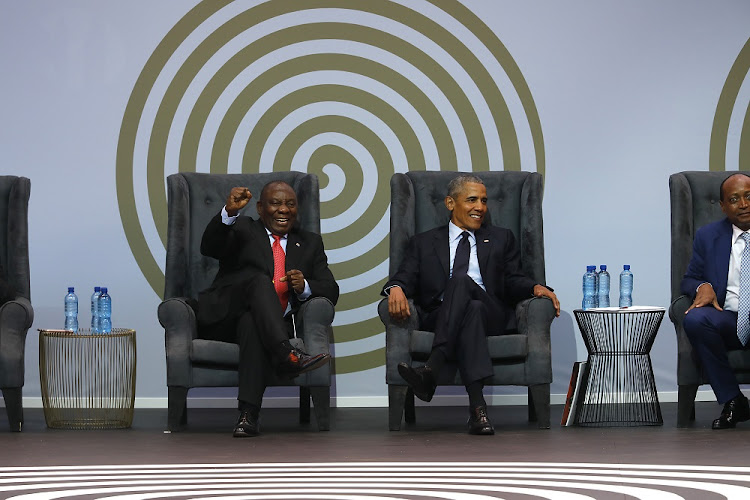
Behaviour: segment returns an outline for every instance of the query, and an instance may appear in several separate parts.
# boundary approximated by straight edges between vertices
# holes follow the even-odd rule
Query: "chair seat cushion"
[[[750,372],[750,351],[744,350],[735,350],[727,352],[730,365],[735,371],[739,371]]]
[[[191,360],[194,364],[205,365],[218,365],[228,367],[237,367],[239,359],[239,347],[237,344],[211,340],[201,339],[195,339],[192,341]]]
[[[507,334],[487,337],[490,355],[493,361],[520,359],[525,359],[528,354],[527,336],[519,334]],[[434,339],[434,332],[414,330],[410,340],[410,349],[412,358],[421,361],[425,361],[428,357],[431,351]]]
[[[192,342],[190,358],[193,363],[197,365],[209,366],[213,365],[225,368],[237,368],[239,360],[239,345],[237,344],[205,339],[194,339]],[[289,343],[298,348],[304,350],[304,341],[300,338],[292,338]]]

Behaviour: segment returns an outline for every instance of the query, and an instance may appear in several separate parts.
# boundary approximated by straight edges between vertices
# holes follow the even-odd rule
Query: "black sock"
[[[293,349],[292,345],[289,340],[285,340],[278,345],[277,353],[278,359],[282,360],[286,359],[289,354]]]
[[[470,408],[475,408],[479,406],[487,406],[483,396],[483,383],[480,381],[476,381],[467,385],[466,388],[469,398],[469,404]]]
[[[255,404],[240,400],[238,400],[238,409],[240,412],[247,411],[251,413],[251,414],[255,416],[259,415],[260,410],[260,406]]]
[[[433,373],[436,378],[446,359],[445,354],[439,349],[433,349],[425,365],[431,369]]]

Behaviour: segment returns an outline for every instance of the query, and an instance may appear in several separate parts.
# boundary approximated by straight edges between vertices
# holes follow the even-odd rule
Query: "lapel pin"
[[[485,243],[489,243],[489,240],[487,239],[484,240]]]
[[[298,247],[300,247],[300,243],[298,242],[294,244]]]

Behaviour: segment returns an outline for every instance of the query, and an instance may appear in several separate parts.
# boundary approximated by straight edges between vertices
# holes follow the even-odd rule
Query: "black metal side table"
[[[579,392],[574,423],[581,426],[619,426],[662,425],[663,421],[659,403],[649,354],[666,309],[659,307],[633,307],[629,308],[600,308],[587,310],[577,309],[574,313],[588,352],[587,369],[588,374],[584,390]]]

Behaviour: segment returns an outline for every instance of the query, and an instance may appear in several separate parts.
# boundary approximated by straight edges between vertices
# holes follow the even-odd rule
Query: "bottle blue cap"
[[[594,271],[596,268],[596,266],[588,265],[587,268],[587,272],[592,271]]]
[[[607,266],[605,265],[600,265],[600,269],[603,271],[606,271],[607,270]]]
[[[68,287],[68,293],[74,293],[74,287]]]
[[[96,286],[94,290],[96,291],[94,292],[99,292],[101,291],[101,287],[97,286]]]
[[[630,270],[630,265],[624,265],[623,268],[625,270]]]
[[[101,292],[104,294],[106,294],[108,290],[107,287],[101,287]]]

